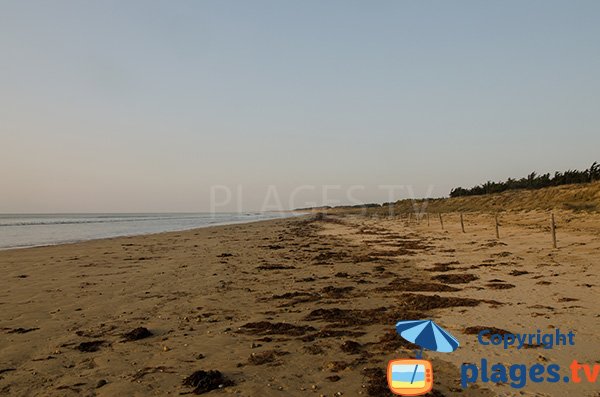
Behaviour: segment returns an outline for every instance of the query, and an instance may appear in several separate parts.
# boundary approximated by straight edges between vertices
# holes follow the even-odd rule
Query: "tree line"
[[[570,170],[563,172],[555,172],[553,176],[550,173],[540,174],[533,172],[526,177],[518,179],[509,178],[503,182],[495,182],[489,181],[483,184],[468,188],[457,187],[451,190],[450,197],[456,197],[491,194],[503,192],[508,190],[527,189],[537,189],[568,184],[577,184],[593,182],[600,180],[600,164],[594,162],[590,168],[582,171],[576,170]]]

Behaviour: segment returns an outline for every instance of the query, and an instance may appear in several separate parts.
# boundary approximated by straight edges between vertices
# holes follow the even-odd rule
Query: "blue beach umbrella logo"
[[[414,320],[412,321],[401,321],[396,324],[396,330],[401,337],[410,342],[421,347],[421,351],[417,353],[417,359],[421,357],[423,349],[439,352],[447,353],[452,352],[458,348],[459,344],[458,340],[445,330],[436,324],[431,320]]]
[[[413,320],[411,321],[401,321],[396,324],[396,329],[399,335],[406,340],[420,347],[416,353],[417,359],[400,359],[392,360],[388,363],[387,376],[389,389],[395,394],[405,396],[414,396],[426,394],[433,388],[433,369],[430,362],[422,359],[422,354],[424,349],[445,353],[452,352],[458,348],[459,344],[458,340],[445,330],[430,320]]]

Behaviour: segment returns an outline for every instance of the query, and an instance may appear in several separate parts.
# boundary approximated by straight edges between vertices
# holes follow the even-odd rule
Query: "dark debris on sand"
[[[524,271],[518,270],[515,269],[508,274],[512,276],[517,276],[529,274],[529,272],[528,271]]]
[[[336,326],[350,326],[363,325],[386,322],[388,318],[387,313],[389,309],[385,307],[380,307],[380,308],[360,310],[362,309],[323,308],[312,310],[305,318],[306,321],[316,321],[318,320],[336,324]]]
[[[146,328],[144,327],[138,327],[124,334],[123,335],[125,341],[134,341],[146,338],[154,335],[153,334],[153,333]]]
[[[395,351],[401,348],[409,350],[419,350],[420,347],[410,342],[399,336],[395,330],[389,330],[383,334],[377,342],[373,342],[365,344],[370,350],[375,349],[378,351],[382,351],[387,352]]]
[[[265,264],[256,267],[257,270],[284,270],[293,269],[297,268],[295,266],[278,264]]]
[[[463,333],[468,334],[478,334],[482,331],[484,330],[488,330],[491,332],[485,335],[488,338],[490,338],[492,334],[497,334],[501,335],[512,334],[512,332],[502,329],[494,327],[480,326],[471,326],[471,327],[464,328]]]
[[[325,263],[330,260],[342,260],[348,257],[347,253],[343,251],[335,252],[337,251],[325,251],[327,252],[322,252],[317,255],[313,258],[314,261],[318,263]]]
[[[417,281],[413,281],[408,278],[397,277],[385,286],[377,289],[379,291],[391,292],[396,291],[411,291],[434,292],[454,292],[459,291],[461,289],[444,284],[427,282]]]
[[[343,298],[353,290],[354,290],[354,287],[350,286],[343,287],[327,286],[328,287],[324,287],[321,291],[322,294],[326,295],[331,298]]]
[[[316,331],[315,327],[304,325],[295,325],[288,323],[279,322],[277,323],[273,323],[266,321],[262,321],[258,322],[253,322],[242,325],[237,332],[258,335],[278,335],[301,336],[307,334],[305,333]]]
[[[275,244],[270,244],[272,245],[268,245],[265,247],[271,250],[277,250],[284,249],[285,247],[281,245]]]
[[[318,296],[318,294],[310,292],[302,291],[296,291],[294,292],[288,292],[283,294],[277,295],[272,295],[272,299],[291,299],[299,297],[309,297]]]
[[[408,293],[402,295],[403,303],[414,310],[423,311],[434,309],[454,307],[471,307],[478,306],[482,301],[477,299],[453,297],[444,297],[437,295],[425,295]]]
[[[94,340],[96,341],[83,342],[79,344],[76,348],[78,350],[82,352],[95,352],[99,350],[101,346],[105,344],[107,342],[103,340]]]
[[[278,358],[278,357],[289,354],[289,352],[277,350],[267,350],[260,352],[252,353],[248,359],[248,362],[253,365],[261,365],[268,364],[272,366],[283,364]]]
[[[426,271],[435,272],[446,272],[458,269],[452,265],[457,265],[461,263],[457,261],[449,261],[451,262],[446,262],[442,263],[440,262],[436,263],[435,262],[431,268],[425,269]]]
[[[305,277],[307,278],[296,279],[295,282],[314,282],[315,280],[315,278],[313,277]]]
[[[385,371],[381,368],[377,367],[375,368],[364,368],[362,372],[364,377],[365,387],[366,391],[369,396],[381,397],[393,396],[388,387]]]
[[[37,330],[39,330],[40,329],[36,327],[30,328],[25,328],[20,327],[16,328],[7,330],[7,333],[11,334],[15,333],[16,334],[23,334],[31,332]]]
[[[304,351],[305,351],[310,354],[315,355],[323,354],[324,353],[324,349],[319,345],[315,343],[315,344],[303,346]]]
[[[335,373],[338,372],[344,371],[345,369],[353,367],[352,366],[352,364],[344,361],[330,361],[325,365],[324,370],[326,369],[327,370]]]
[[[482,301],[477,299],[453,297],[444,297],[437,295],[426,295],[410,293],[405,293],[399,296],[399,304],[394,307],[382,307],[369,309],[320,308],[311,311],[305,318],[306,321],[323,321],[339,327],[379,324],[391,324],[403,319],[420,318],[425,311],[441,308],[458,307],[471,307],[479,305]]]
[[[361,350],[362,346],[360,343],[352,340],[347,340],[340,347],[342,351],[347,353],[350,354],[359,354]]]
[[[455,284],[468,283],[479,279],[478,275],[472,274],[464,273],[462,274],[442,274],[432,277],[432,279],[445,283],[451,284]]]
[[[210,370],[208,371],[198,370],[183,380],[183,385],[186,386],[194,387],[193,394],[203,394],[213,390],[222,388],[234,385],[233,381],[224,376],[219,370]]]
[[[515,288],[515,285],[507,283],[497,282],[494,282],[486,284],[486,287],[490,289],[498,289],[496,290],[503,289],[508,289]]]
[[[358,337],[362,336],[367,333],[363,331],[354,331],[341,329],[329,328],[324,328],[315,333],[306,335],[299,339],[305,342],[311,342],[317,339],[326,338],[354,337]]]

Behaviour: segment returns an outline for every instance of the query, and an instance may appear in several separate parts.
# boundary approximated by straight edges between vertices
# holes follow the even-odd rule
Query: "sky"
[[[600,2],[596,1],[327,1],[44,1],[0,0],[0,213],[249,211],[326,204],[382,202],[405,197],[447,196],[451,188],[557,170],[585,169],[600,156]]]

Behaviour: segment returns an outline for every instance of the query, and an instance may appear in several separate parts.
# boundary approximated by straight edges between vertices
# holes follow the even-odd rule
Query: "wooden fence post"
[[[430,225],[430,221],[429,214],[428,212],[426,213],[427,219],[427,224],[428,228]]]
[[[464,223],[463,218],[463,213],[460,213],[460,220],[462,232],[465,233]]]
[[[553,245],[553,248],[557,249],[556,231],[555,218],[553,212],[551,215],[551,229]]]
[[[442,215],[443,214],[439,213],[439,218],[442,230],[444,230],[444,226],[443,222]]]
[[[495,216],[495,226],[496,238],[498,239],[500,238],[499,233],[499,228],[498,213],[496,213]]]

